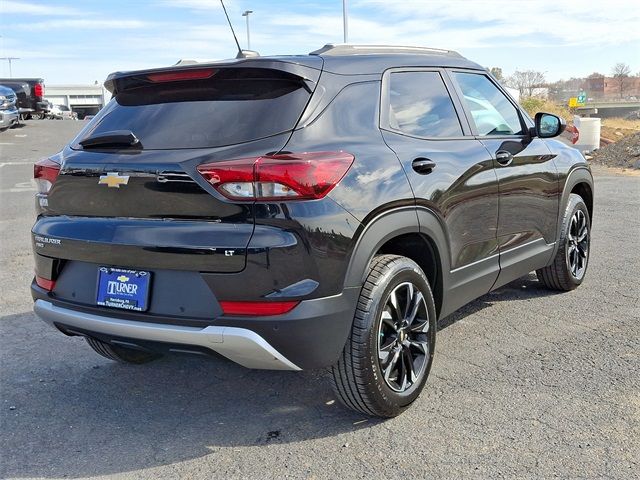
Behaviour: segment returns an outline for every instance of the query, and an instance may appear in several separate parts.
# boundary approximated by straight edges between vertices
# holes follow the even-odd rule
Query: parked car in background
[[[49,111],[48,118],[55,119],[74,119],[74,115],[72,109],[66,105],[54,104]]]
[[[4,131],[18,122],[19,114],[16,104],[16,95],[14,91],[7,87],[0,86],[0,131]]]
[[[45,91],[44,80],[41,78],[0,78],[0,85],[4,85],[14,89],[14,86],[24,91],[24,84],[28,84],[28,91],[25,92],[26,98],[25,104],[20,107],[32,110],[23,114],[23,118],[28,119],[33,117],[44,118],[48,114],[49,104],[44,98]]]
[[[31,88],[27,82],[8,81],[0,82],[0,85],[12,89],[16,95],[17,99],[16,106],[18,108],[19,114],[21,119],[25,119],[30,118],[34,111],[32,107],[31,92]]]
[[[556,114],[538,113],[533,120],[483,67],[451,51],[412,47],[329,45],[308,55],[250,58],[111,74],[104,84],[114,98],[61,152],[35,164],[37,219],[32,230],[36,274],[31,289],[37,315],[66,335],[81,335],[100,356],[134,365],[151,361],[168,352],[219,354],[249,368],[296,370],[330,367],[336,395],[345,405],[367,415],[393,417],[407,408],[423,390],[433,359],[438,321],[473,300],[535,270],[543,287],[561,292],[577,288],[585,278],[590,250],[593,179],[583,154],[556,141],[566,125]]]

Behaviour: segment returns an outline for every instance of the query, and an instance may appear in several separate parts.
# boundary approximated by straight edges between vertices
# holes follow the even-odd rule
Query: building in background
[[[101,84],[97,83],[92,85],[47,85],[46,90],[46,100],[55,105],[65,105],[71,108],[77,114],[79,119],[83,119],[87,115],[95,115],[109,100],[111,95]]]

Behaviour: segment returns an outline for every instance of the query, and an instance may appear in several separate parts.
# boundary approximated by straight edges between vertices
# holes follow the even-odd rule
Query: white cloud
[[[13,28],[21,30],[52,30],[65,28],[90,30],[105,29],[138,29],[151,27],[155,24],[150,22],[135,20],[103,19],[93,19],[87,18],[83,19],[69,18],[64,19],[50,20],[45,21],[13,24]]]
[[[83,13],[82,11],[75,8],[57,5],[44,5],[37,3],[9,0],[0,0],[0,14],[3,16],[8,14],[23,15],[54,16],[68,16],[79,15]]]
[[[554,42],[566,45],[598,45],[640,41],[640,9],[636,1],[611,0],[607,1],[584,0],[579,3],[552,0],[520,1],[498,0],[433,0],[429,1],[409,0],[394,2],[383,0],[358,0],[354,12],[367,11],[377,17],[385,18],[386,22],[404,26],[405,36],[423,40],[435,40],[439,37],[446,37],[463,47],[475,47],[478,43],[499,46],[501,41],[510,43],[526,34],[535,34],[539,36],[539,42],[544,45]],[[420,22],[436,23],[437,28],[431,31],[419,28]]]

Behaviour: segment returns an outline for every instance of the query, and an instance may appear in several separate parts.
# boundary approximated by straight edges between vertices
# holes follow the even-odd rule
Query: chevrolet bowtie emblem
[[[129,180],[129,176],[121,176],[116,172],[108,172],[107,175],[101,175],[98,184],[106,184],[110,188],[120,188],[120,185],[127,185]]]

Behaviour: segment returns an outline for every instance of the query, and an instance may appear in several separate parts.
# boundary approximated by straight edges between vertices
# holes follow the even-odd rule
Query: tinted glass
[[[424,137],[453,137],[462,135],[462,129],[449,94],[441,77],[438,72],[403,72],[399,73],[392,73],[390,79],[390,98],[389,121],[391,128],[413,135]]]
[[[171,149],[212,147],[235,144],[266,137],[293,129],[309,98],[309,94],[298,77],[277,70],[247,69],[222,69],[209,79],[181,81],[153,84],[146,80],[128,80],[123,90],[115,96],[100,115],[95,127],[79,136],[78,141],[99,133],[116,130],[129,130],[135,134],[144,149]]]
[[[519,116],[516,109],[499,89],[484,75],[463,73],[453,73],[463,93],[463,101],[471,114],[479,135],[514,135],[523,133]]]

